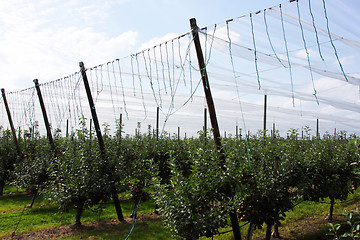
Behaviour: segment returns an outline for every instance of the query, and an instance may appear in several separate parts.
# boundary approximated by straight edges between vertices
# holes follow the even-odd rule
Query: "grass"
[[[131,219],[127,219],[127,223],[121,223],[115,222],[116,216],[116,212],[112,203],[107,203],[100,215],[100,222],[98,222],[100,213],[86,210],[83,215],[82,220],[84,227],[80,229],[75,229],[71,227],[74,222],[75,210],[70,211],[67,213],[60,213],[57,207],[49,203],[40,195],[36,201],[32,209],[27,209],[23,207],[31,202],[31,197],[22,191],[11,188],[7,188],[4,196],[0,197],[0,238],[9,237],[16,228],[16,234],[36,234],[40,231],[46,235],[53,231],[61,232],[55,239],[124,239],[130,231],[132,227],[132,223]],[[327,232],[328,223],[325,219],[329,210],[329,200],[327,199],[319,203],[307,201],[303,202],[295,207],[294,210],[288,212],[286,217],[279,229],[281,235],[286,239],[300,239],[304,240],[315,239],[325,239],[324,237]],[[154,201],[141,202],[138,212],[139,220],[136,221],[135,227],[129,239],[135,240],[138,239],[173,239],[169,230],[165,228],[160,218],[141,219],[142,214],[150,215],[154,209]],[[353,209],[359,207],[360,193],[360,188],[345,201],[337,203],[334,210],[335,218],[340,219],[340,213],[347,209]],[[125,217],[127,217],[132,213],[133,205],[132,201],[121,198],[121,206]],[[226,228],[219,231],[228,233],[214,236],[214,240],[233,240],[231,228]],[[253,239],[263,239],[265,235],[265,228],[253,232]],[[248,225],[246,225],[241,229],[243,237],[245,236]],[[208,238],[201,238],[201,240],[205,240]]]
[[[20,192],[10,194],[8,192],[3,196],[0,197],[0,238],[2,237],[11,236],[12,232],[16,231],[17,234],[43,230],[54,228],[66,225],[70,225],[74,223],[75,214],[75,210],[72,210],[66,213],[59,212],[58,207],[49,203],[40,195],[36,200],[33,208],[29,209],[25,208],[31,201],[31,196],[30,196],[24,192]],[[99,220],[107,220],[116,219],[116,212],[112,203],[106,203],[100,215],[99,212],[94,212],[90,210],[85,210],[81,219],[83,223],[89,223],[96,222]],[[143,202],[138,210],[138,215],[154,212],[154,201],[146,201],[148,202]],[[122,200],[121,205],[124,216],[128,216],[132,213],[133,207],[133,202],[129,200]]]
[[[121,239],[125,239],[131,230],[132,225],[130,222],[129,224],[100,226],[99,228],[92,230],[91,229],[84,232],[76,234],[72,236],[61,238],[62,239],[72,240],[83,239],[112,239],[116,240]],[[165,240],[172,239],[171,233],[169,231],[165,230],[162,221],[159,219],[154,219],[154,220],[143,222],[139,222],[135,224],[136,229],[131,233],[131,237],[128,239],[135,240]]]

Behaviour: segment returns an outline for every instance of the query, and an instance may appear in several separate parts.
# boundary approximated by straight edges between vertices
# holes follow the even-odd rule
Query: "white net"
[[[264,95],[267,95],[267,130],[272,129],[274,124],[283,136],[291,128],[302,130],[306,126],[310,127],[315,135],[317,118],[320,123],[320,133],[344,130],[358,135],[360,131],[357,122],[359,118],[360,73],[356,64],[360,59],[359,24],[359,17],[355,11],[358,4],[348,0],[339,2],[334,0],[318,1],[300,0],[289,2],[254,13],[201,29],[199,33],[216,110],[221,133],[235,134],[237,124],[243,131],[255,133],[259,129],[263,129],[264,113]],[[100,122],[109,124],[111,130],[116,130],[116,121],[122,116],[125,133],[132,134],[140,121],[142,132],[147,131],[147,126],[155,127],[157,106],[160,110],[160,130],[175,134],[180,126],[182,135],[195,136],[197,131],[202,130],[204,124],[203,111],[205,103],[200,74],[191,33],[190,32],[132,55],[90,68],[86,71]],[[70,76],[40,85],[49,119],[53,128],[61,129],[62,133],[74,131],[78,126],[80,118],[91,119],[90,112],[81,74],[75,73]],[[22,91],[6,93],[16,128],[26,130],[38,120],[41,131],[44,131],[42,117],[35,89],[31,88]],[[1,98],[2,127],[9,127]]]

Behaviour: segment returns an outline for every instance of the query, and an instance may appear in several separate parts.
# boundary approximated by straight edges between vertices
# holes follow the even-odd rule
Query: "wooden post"
[[[265,93],[264,98],[264,116],[263,125],[264,137],[266,137],[266,129],[267,113],[267,96]]]
[[[124,221],[124,219],[119,200],[112,174],[108,167],[109,165],[106,156],[104,141],[103,140],[99,123],[97,116],[97,115],[91,92],[86,73],[86,70],[82,61],[79,64],[87,96],[89,103],[93,121],[94,121],[94,125],[99,145],[101,155],[104,159],[105,161],[106,172],[109,176],[111,184],[111,192],[118,218],[120,221]]]
[[[90,142],[91,142],[92,138],[92,119],[90,119],[90,127],[89,134]],[[91,143],[90,143],[90,144],[91,144]]]
[[[273,123],[273,137],[277,136],[275,135],[276,131],[275,123]]]
[[[97,136],[98,141],[101,154],[105,154],[105,147],[98,119],[97,115],[90,88],[87,77],[85,68],[83,62],[80,62],[79,64],[81,71],[82,76],[86,92],[90,107],[92,118],[94,122],[95,131]]]
[[[1,91],[5,107],[7,113],[8,119],[10,126],[13,137],[14,142],[18,155],[21,156],[21,153],[20,146],[19,146],[13,122],[10,110],[8,104],[7,99],[5,93],[5,89],[3,88],[2,87]]]
[[[316,132],[316,136],[319,137],[320,137],[319,132],[319,119],[317,118]]]
[[[41,108],[43,116],[46,129],[47,133],[47,137],[50,144],[52,150],[55,150],[55,147],[52,135],[50,126],[47,115],[45,106],[43,100],[40,88],[38,81],[38,79],[34,79],[33,81],[35,85],[35,86],[38,96]]]
[[[206,140],[207,132],[207,110],[208,109],[204,108],[204,128],[203,126],[204,136]]]
[[[21,127],[19,125],[18,133],[18,137],[20,140],[21,136]]]
[[[70,136],[69,135],[69,131],[68,133],[69,129],[69,121],[67,118],[66,129],[66,137]]]
[[[120,113],[119,126],[119,130],[118,128],[119,133],[119,137],[121,140],[122,136],[122,113]]]
[[[159,107],[157,107],[156,122],[156,139],[158,142],[159,136]]]
[[[301,139],[304,139],[304,131],[302,127]]]
[[[225,171],[224,163],[225,165],[225,156],[221,146],[220,136],[220,132],[217,120],[215,108],[212,96],[204,59],[201,47],[199,36],[199,29],[196,23],[196,18],[190,19],[190,24],[192,32],[193,39],[195,46],[200,71],[207,104],[209,112],[213,133],[214,139],[217,149],[220,153],[221,167]],[[231,210],[230,213],[230,218],[232,225],[233,232],[235,240],[241,240],[241,236],[237,214],[235,210]],[[229,197],[233,197],[233,191],[230,185],[226,184],[226,189],[224,193]]]
[[[236,122],[236,139],[238,139],[238,126]]]

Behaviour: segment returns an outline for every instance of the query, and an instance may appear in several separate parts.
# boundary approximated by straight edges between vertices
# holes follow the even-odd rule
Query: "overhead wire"
[[[284,24],[283,17],[282,5],[280,3],[279,7],[281,15],[281,23],[283,34],[283,38],[285,46],[287,59],[288,63],[289,74],[290,76],[291,86],[292,98],[293,106],[295,106],[295,100],[294,91],[293,80],[292,69],[289,55],[288,46],[286,38],[285,28]]]
[[[299,5],[298,1],[296,1],[297,5],[297,10],[299,18],[299,23],[301,31],[301,34],[307,58],[309,70],[312,82],[314,92],[313,94],[316,100],[317,104],[319,104],[319,101],[317,97],[317,92],[315,86],[313,74],[310,59],[309,52],[307,48],[306,39],[305,41],[304,31],[301,22],[301,18]]]
[[[257,51],[255,37],[254,31],[254,27],[253,23],[252,14],[250,14],[251,31],[252,35],[252,39],[254,50],[254,59],[255,67],[257,78],[259,89],[260,91],[261,87],[260,78],[259,74],[258,65]]]
[[[263,16],[265,27],[265,28],[268,40],[269,43],[273,53],[274,53],[274,55],[281,65],[285,68],[287,68],[282,61],[278,56],[275,50],[271,40],[268,28],[268,26],[266,18],[266,10],[265,8],[263,12]]]
[[[138,58],[138,54],[136,54],[135,57],[137,65],[138,73],[138,77],[140,85],[140,88],[142,100],[144,111],[145,118],[144,119],[148,118],[147,117],[147,113],[145,103],[143,91],[142,80],[140,76],[140,68]]]
[[[343,38],[330,31],[330,24],[327,14],[327,8],[324,1],[322,12],[325,16],[326,24],[326,29],[322,28],[313,7],[309,0],[307,9],[299,7],[299,1],[294,1],[297,5],[297,15],[288,11],[281,5],[263,10],[263,17],[264,29],[258,28],[258,24],[261,19],[255,18],[261,11],[249,14],[232,20],[231,27],[240,25],[240,31],[231,30],[235,37],[229,35],[229,21],[226,22],[227,34],[215,23],[212,34],[208,27],[199,30],[205,47],[205,64],[209,69],[212,85],[217,86],[215,93],[220,94],[220,90],[227,90],[229,95],[237,95],[231,88],[240,85],[252,96],[258,96],[265,91],[276,96],[291,98],[293,107],[295,107],[295,99],[310,101],[306,86],[306,78],[300,68],[308,69],[312,82],[312,89],[316,102],[339,109],[358,112],[348,96],[332,98],[319,94],[330,90],[321,86],[316,82],[325,79],[332,81],[334,86],[344,89],[347,85],[341,85],[335,81],[348,82],[348,89],[354,85],[359,86],[360,78],[355,74],[345,73],[344,68],[348,69],[348,62],[343,61],[339,53],[346,55],[346,51],[360,49],[356,40]],[[192,81],[194,71],[203,71],[193,66],[194,52],[189,48],[193,40],[189,32],[141,52],[132,55],[121,61],[121,68],[119,59],[107,63],[106,67],[102,64],[91,68],[89,72],[96,104],[107,111],[108,107],[103,105],[111,100],[113,115],[117,118],[123,107],[129,120],[128,110],[138,111],[141,103],[146,118],[152,103],[159,107],[167,119],[183,108],[183,98],[179,101],[178,96],[186,92],[190,98],[185,100],[185,105],[192,100],[200,81]],[[76,127],[78,117],[86,116],[83,107],[83,91],[77,78],[79,73],[67,77],[43,86],[47,104],[51,110],[49,112],[54,126],[60,127],[64,124],[65,118],[69,118],[72,125]],[[24,110],[25,106],[32,107],[21,100],[14,99],[15,104],[23,111],[20,115],[17,110],[13,110],[19,125],[32,124],[33,120],[28,120],[30,115],[35,115],[35,106],[32,114],[29,110]],[[340,72],[330,65],[329,52],[334,53],[340,68]],[[287,90],[283,74],[289,74],[291,83],[291,91]],[[223,59],[229,58],[231,52],[232,64],[227,66]],[[312,51],[316,49],[319,55],[319,61],[313,57]],[[186,36],[190,36],[186,46],[182,44]],[[306,52],[306,58],[298,55],[301,51]],[[255,78],[261,91],[255,91],[256,83]],[[248,26],[250,20],[251,31],[245,32]],[[255,64],[255,68],[248,68],[249,63]],[[274,79],[274,73],[279,74],[279,79]],[[152,99],[146,91],[151,89]],[[301,33],[301,38],[296,39],[297,33]],[[215,61],[219,61],[219,66],[214,66]],[[279,43],[283,44],[284,48],[279,48]],[[108,77],[108,85],[103,83]],[[132,97],[129,93],[129,89],[134,93]],[[324,36],[328,36],[328,40],[324,41]],[[303,47],[299,47],[301,39]],[[296,6],[292,3],[286,6]],[[227,46],[229,51],[223,51]],[[207,85],[210,79],[205,79]],[[245,33],[238,38],[235,36]],[[17,93],[15,98],[22,94]],[[302,14],[306,12],[311,15]],[[128,100],[131,105],[127,105]]]
[[[308,0],[309,13],[310,13],[312,21],[312,23],[314,30],[316,38],[316,41],[317,43],[319,56],[321,57],[322,61],[325,61],[323,55],[322,57],[321,49],[319,41],[318,33],[317,28],[315,22],[314,14],[313,14],[311,6],[311,0]]]
[[[348,81],[347,77],[344,71],[343,66],[340,60],[338,55],[337,50],[333,42],[329,26],[329,20],[327,14],[325,0],[322,0],[323,4],[324,13],[326,21],[327,32],[329,37],[329,39],[334,50],[334,53],[338,62],[339,65],[342,73],[347,82]]]
[[[249,145],[248,139],[249,137],[247,132],[245,119],[241,101],[239,88],[237,80],[237,75],[236,77],[234,62],[232,54],[232,42],[230,37],[230,33],[229,24],[230,20],[228,20],[227,22],[226,20],[227,31],[227,35],[229,42],[228,48],[231,65],[233,72],[233,76],[236,87],[237,96],[238,100],[238,103],[240,110],[243,123],[243,125],[245,133],[245,137],[247,149],[247,154],[249,165],[251,166],[250,150]]]

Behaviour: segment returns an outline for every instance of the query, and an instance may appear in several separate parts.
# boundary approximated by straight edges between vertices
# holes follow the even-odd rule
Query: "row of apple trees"
[[[347,199],[348,194],[357,188],[360,180],[358,142],[355,136],[346,139],[344,133],[333,136],[325,135],[321,138],[313,138],[308,134],[301,138],[296,130],[290,130],[287,139],[277,136],[271,137],[261,132],[246,139],[228,138],[222,139],[222,151],[218,151],[212,140],[201,132],[199,137],[180,140],[176,137],[161,137],[157,140],[152,134],[151,129],[141,135],[139,130],[135,136],[124,135],[120,129],[112,137],[106,127],[104,135],[106,154],[100,154],[94,132],[87,129],[84,120],[79,129],[68,137],[62,137],[60,132],[55,133],[55,149],[51,149],[45,137],[39,135],[36,129],[25,133],[18,139],[22,155],[18,154],[9,131],[2,131],[0,139],[0,189],[7,183],[26,189],[35,197],[40,192],[65,211],[76,208],[76,224],[80,224],[81,213],[86,209],[110,201],[112,196],[111,186],[115,185],[117,193],[129,191],[135,201],[152,197],[156,202],[166,224],[176,236],[185,239],[196,239],[202,236],[214,236],[224,227],[231,226],[229,216],[235,211],[237,220],[249,223],[248,239],[252,229],[266,226],[266,238],[270,239],[272,227],[280,224],[287,212],[293,208],[294,204],[302,200],[318,201],[325,198],[330,198],[329,218],[331,219],[335,201]]]

